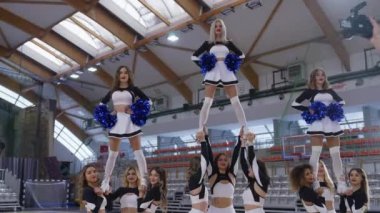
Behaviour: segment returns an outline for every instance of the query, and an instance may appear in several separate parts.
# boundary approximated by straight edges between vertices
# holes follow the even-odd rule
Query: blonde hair
[[[325,77],[325,80],[322,86],[322,89],[329,89],[330,87],[326,74],[325,70],[322,68],[317,68],[313,70],[310,74],[308,85],[308,88],[311,89],[317,89],[316,80],[316,76],[319,70],[320,71],[321,71]]]
[[[324,162],[321,160],[319,160],[319,164],[323,166],[324,172],[324,176],[323,178],[331,192],[334,192],[335,191],[335,187],[331,178],[328,171],[326,166]]]
[[[128,174],[128,173],[130,170],[134,170],[136,174],[137,178],[137,183],[135,184],[139,187],[141,182],[141,178],[139,172],[137,168],[133,166],[129,166],[125,169],[124,176],[124,181],[123,183],[124,187],[129,187],[130,184],[127,178]]]
[[[223,20],[221,19],[217,19],[213,21],[210,28],[209,42],[212,43],[214,43],[216,41],[215,34],[215,26],[217,22],[220,22],[222,26],[222,40],[223,42],[227,42],[227,30]]]

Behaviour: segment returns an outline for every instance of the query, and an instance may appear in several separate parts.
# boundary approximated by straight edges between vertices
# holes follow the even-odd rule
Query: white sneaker
[[[106,192],[110,190],[110,188],[109,182],[111,181],[105,179],[102,181],[101,188],[103,192]]]

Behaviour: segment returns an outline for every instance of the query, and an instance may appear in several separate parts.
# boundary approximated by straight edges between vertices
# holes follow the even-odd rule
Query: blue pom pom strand
[[[330,120],[334,121],[339,122],[344,118],[344,111],[341,104],[335,103],[331,103],[327,108],[327,115],[330,119]]]
[[[215,55],[211,53],[206,53],[201,56],[200,61],[201,71],[202,75],[204,75],[215,67],[217,60]]]
[[[315,121],[317,120],[321,120],[325,117],[327,112],[327,108],[326,105],[321,102],[317,101],[312,103],[311,104],[309,108],[315,112],[312,115],[309,110],[305,111],[301,114],[302,118],[304,119],[307,124],[311,124]]]
[[[232,53],[228,53],[224,61],[225,64],[228,70],[235,73],[238,71],[242,62],[242,59],[237,55]]]
[[[142,126],[145,125],[147,118],[147,117],[150,113],[150,104],[148,100],[138,99],[135,103],[131,105],[132,115],[131,114],[131,119],[134,124],[138,126]]]
[[[104,128],[109,129],[116,125],[117,120],[117,116],[111,114],[107,106],[108,105],[99,105],[95,107],[94,114],[94,119],[101,124]]]

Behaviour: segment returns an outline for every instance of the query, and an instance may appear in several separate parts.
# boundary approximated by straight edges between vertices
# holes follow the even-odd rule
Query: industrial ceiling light
[[[97,67],[95,66],[91,66],[90,68],[89,66],[87,70],[90,72],[96,72],[97,71]]]
[[[170,32],[167,38],[168,41],[175,42],[179,40],[179,37],[174,33],[176,32]]]
[[[73,73],[73,74],[70,75],[70,78],[77,79],[80,77],[78,74]]]

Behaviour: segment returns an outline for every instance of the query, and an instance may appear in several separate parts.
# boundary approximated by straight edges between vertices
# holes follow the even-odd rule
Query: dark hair
[[[121,69],[125,68],[127,70],[128,78],[128,86],[134,86],[133,79],[133,74],[127,66],[123,65],[118,67],[116,72],[115,75],[113,83],[113,90],[117,90],[120,86],[120,75]]]
[[[301,186],[305,186],[305,179],[304,175],[306,170],[309,169],[312,173],[313,171],[313,167],[309,164],[303,164],[295,167],[291,170],[289,178],[290,178],[290,181],[291,187],[294,191],[298,191],[301,187]]]
[[[163,168],[159,167],[154,167],[150,169],[149,173],[150,175],[152,171],[156,171],[159,175],[159,179],[160,179],[158,184],[160,191],[161,196],[160,201],[160,206],[164,213],[165,212],[167,211],[167,202],[168,204],[167,197],[167,177],[166,172]],[[148,190],[149,190],[153,187],[151,183],[149,183],[148,186]]]
[[[220,153],[218,154],[217,154],[214,160],[216,167],[217,165],[217,163],[220,157],[223,156],[227,157],[228,156],[224,153]],[[230,164],[229,162],[226,169],[227,172],[229,170]]]
[[[348,176],[349,179],[351,172],[355,171],[361,175],[362,177],[362,181],[360,185],[362,189],[363,188],[367,196],[368,201],[367,206],[368,209],[369,207],[369,197],[370,199],[369,192],[370,192],[369,189],[368,180],[365,170],[364,170],[360,168],[353,168],[349,171]]]
[[[82,201],[83,193],[83,188],[89,186],[87,181],[86,178],[86,173],[87,169],[91,168],[91,167],[96,169],[97,171],[97,167],[96,164],[92,163],[85,165],[82,169],[79,175],[78,188],[78,196],[77,198],[81,201]],[[97,185],[99,185],[100,184],[100,180],[98,179]]]

